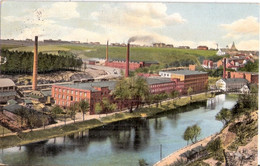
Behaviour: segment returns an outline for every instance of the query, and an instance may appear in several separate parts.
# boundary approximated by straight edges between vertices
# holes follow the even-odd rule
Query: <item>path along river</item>
[[[62,137],[52,139],[19,147],[14,147],[0,150],[0,163],[15,165],[40,165],[71,166],[82,166],[86,165],[91,166],[127,166],[138,165],[138,160],[143,158],[151,165],[160,160],[160,145],[162,145],[162,157],[165,157],[171,153],[187,145],[187,142],[183,140],[182,136],[187,126],[198,124],[202,130],[199,140],[220,131],[223,126],[221,122],[215,120],[215,115],[223,108],[231,108],[236,104],[236,99],[227,95],[217,95],[214,99],[210,99],[206,102],[194,104],[180,108],[174,111],[169,111],[151,118],[143,119],[134,119],[113,123],[109,125]],[[175,113],[180,110],[182,113]]]

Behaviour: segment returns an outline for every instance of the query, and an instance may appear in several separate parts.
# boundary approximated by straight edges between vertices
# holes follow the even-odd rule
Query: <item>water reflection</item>
[[[0,158],[1,162],[13,165],[17,164],[34,165],[87,165],[107,165],[104,163],[108,162],[112,165],[136,165],[131,163],[132,160],[137,160],[141,158],[146,158],[150,165],[159,160],[159,155],[158,148],[161,143],[164,147],[163,155],[167,155],[173,151],[178,149],[186,145],[186,141],[182,140],[182,134],[187,126],[197,123],[202,127],[202,137],[205,137],[215,132],[219,131],[222,126],[221,122],[215,120],[215,116],[222,107],[231,107],[235,104],[235,99],[229,99],[222,96],[216,99],[216,105],[214,109],[207,109],[209,105],[205,102],[195,103],[173,110],[175,111],[167,111],[150,118],[144,119],[133,119],[117,122],[111,124],[61,137],[54,138],[49,140],[23,146],[19,151],[19,147],[4,149]]]

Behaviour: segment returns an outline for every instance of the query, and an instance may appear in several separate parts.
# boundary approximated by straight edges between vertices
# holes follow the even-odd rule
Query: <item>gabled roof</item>
[[[227,84],[239,83],[243,83],[247,84],[249,82],[245,79],[241,78],[229,78],[227,79],[221,79]]]
[[[182,75],[194,75],[207,74],[207,72],[198,71],[188,70],[179,70],[175,71],[163,71],[163,72],[175,74]]]

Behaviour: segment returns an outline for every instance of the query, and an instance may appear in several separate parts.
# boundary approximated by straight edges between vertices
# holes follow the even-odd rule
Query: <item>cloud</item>
[[[259,52],[259,40],[248,40],[246,41],[242,41],[237,44],[236,43],[236,48],[239,50],[258,50]]]
[[[240,19],[231,23],[232,24],[222,24],[219,26],[227,30],[229,32],[224,36],[222,37],[227,38],[232,38],[236,39],[241,38],[245,36],[251,35],[256,36],[259,34],[259,23],[257,17],[249,16],[243,19]]]
[[[159,3],[125,3],[119,6],[114,6],[106,4],[101,7],[100,11],[96,11],[91,13],[91,17],[96,21],[99,26],[105,27],[109,26],[109,27],[114,28],[127,27],[130,31],[132,27],[134,29],[145,28],[161,28],[166,26],[185,23],[187,21],[178,13],[167,14],[167,8],[165,4]]]

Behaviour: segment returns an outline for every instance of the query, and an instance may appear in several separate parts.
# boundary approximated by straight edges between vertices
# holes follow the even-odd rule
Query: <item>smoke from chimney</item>
[[[129,37],[128,43],[135,42],[135,41],[148,42],[153,42],[154,38],[153,40],[153,37],[149,36],[134,36],[130,38]]]
[[[38,62],[38,36],[35,36],[34,51],[33,71],[33,75],[32,86],[32,90],[37,90],[37,78]]]

